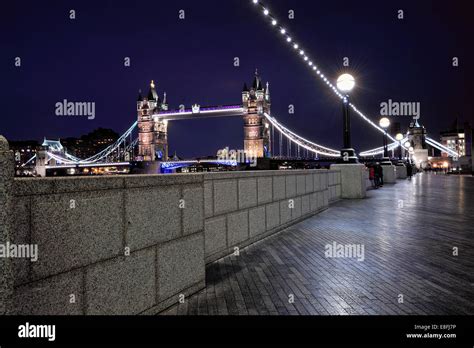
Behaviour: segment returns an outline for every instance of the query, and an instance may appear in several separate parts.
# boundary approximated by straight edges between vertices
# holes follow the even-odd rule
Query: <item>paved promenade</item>
[[[206,277],[207,287],[199,293],[186,299],[185,303],[170,308],[162,314],[195,315],[277,315],[294,315],[453,314],[474,314],[474,178],[426,174],[419,174],[411,180],[400,181],[395,185],[386,185],[383,189],[369,191],[366,200],[344,200],[334,204],[326,211],[291,227],[278,234],[242,250],[239,256],[230,256],[208,265]],[[325,258],[325,246],[334,242],[344,245],[353,244],[364,246],[364,260],[359,262],[357,258]],[[453,247],[458,247],[458,256],[453,255]]]

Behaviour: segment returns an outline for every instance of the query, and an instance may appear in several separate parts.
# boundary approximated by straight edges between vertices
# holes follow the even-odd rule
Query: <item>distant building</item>
[[[19,167],[24,164],[29,160],[36,154],[38,146],[39,146],[39,142],[35,140],[29,140],[25,141],[9,141],[10,148],[14,153],[16,167]]]
[[[119,138],[119,134],[110,129],[99,128],[91,132],[78,138],[73,137],[61,139],[61,142],[66,149],[68,153],[73,155],[81,159],[85,159],[93,156],[115,142]]]
[[[425,127],[419,124],[418,120],[413,120],[410,124],[408,130],[408,140],[410,145],[413,149],[412,159],[418,168],[425,168],[428,164],[428,150],[426,142],[426,131]]]
[[[471,126],[467,121],[461,128],[457,118],[449,129],[440,133],[440,140],[443,145],[457,153],[459,157],[455,158],[449,157],[447,153],[442,151],[441,156],[438,160],[438,165],[442,162],[445,166],[448,162],[448,167],[454,171],[460,173],[472,173],[472,142],[473,134]]]
[[[470,126],[468,122],[465,122],[463,128],[459,127],[457,118],[449,130],[441,132],[440,135],[441,143],[448,148],[458,153],[458,157],[471,156],[472,136],[472,131]],[[445,152],[441,152],[442,157],[448,157],[448,154]]]
[[[93,156],[115,142],[120,137],[117,133],[110,129],[99,128],[79,138],[69,138],[53,140],[44,138],[41,143],[35,140],[21,141],[10,141],[10,147],[14,154],[15,159],[16,175],[30,175],[35,173],[41,176],[46,176],[45,165],[55,165],[61,161],[59,157],[63,157],[67,154],[80,159],[85,159]],[[110,156],[117,155],[115,153]]]
[[[410,123],[408,131],[408,139],[410,142],[412,147],[416,150],[418,150],[427,149],[426,142],[426,132],[427,134],[425,127],[419,124],[418,120],[414,120]]]

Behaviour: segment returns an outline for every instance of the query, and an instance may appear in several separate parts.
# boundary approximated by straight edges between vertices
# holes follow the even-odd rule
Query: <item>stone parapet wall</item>
[[[205,250],[206,262],[209,263],[281,230],[288,226],[319,212],[327,208],[329,203],[339,199],[341,195],[340,175],[339,171],[317,170],[296,170],[292,171],[273,171],[230,173],[214,173],[206,174],[204,179],[205,243]]]
[[[13,314],[77,314],[81,315],[154,314],[178,302],[181,297],[197,292],[205,286],[205,265],[248,245],[280,231],[288,226],[327,208],[330,203],[341,197],[340,172],[324,170],[234,172],[173,175],[146,175],[132,176],[43,178],[10,179],[9,194],[0,193],[0,202],[12,201],[8,212],[2,205],[2,217],[12,219],[7,241],[15,245],[36,245],[38,249],[38,260],[34,262],[26,258],[12,258],[1,262],[11,261],[10,297],[4,299],[3,308],[8,303],[13,309]]]

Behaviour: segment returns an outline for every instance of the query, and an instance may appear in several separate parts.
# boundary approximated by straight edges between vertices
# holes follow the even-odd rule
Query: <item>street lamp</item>
[[[384,132],[383,141],[384,155],[383,153],[384,161],[387,157],[388,159],[388,145],[387,130],[390,125],[390,120],[386,117],[384,117],[380,119],[379,124],[382,129],[383,127]]]
[[[412,142],[408,141],[406,143],[405,141],[405,145],[404,143],[406,149],[409,149],[411,147],[411,143]],[[409,163],[410,158],[409,158],[410,156],[409,152],[408,155],[406,152],[406,159]]]
[[[399,159],[401,162],[402,158],[402,145],[401,141],[402,141],[404,137],[402,133],[398,133],[395,138],[398,142],[399,140]]]
[[[349,93],[355,86],[355,80],[353,76],[349,74],[343,74],[338,77],[336,85],[338,89],[343,93],[344,93],[343,102],[343,147],[341,150],[341,157],[343,163],[357,163],[357,158],[354,150],[351,145],[350,123],[349,102]]]

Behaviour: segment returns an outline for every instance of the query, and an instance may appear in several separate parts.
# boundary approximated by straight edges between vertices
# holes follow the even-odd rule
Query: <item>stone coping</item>
[[[309,170],[287,170],[228,172],[206,173],[166,174],[140,175],[104,176],[90,177],[57,177],[35,178],[15,178],[13,184],[13,196],[43,195],[63,193],[91,191],[148,187],[190,184],[200,184],[207,180],[231,179],[261,177],[300,175],[318,173],[332,173],[339,172],[338,170],[316,169]]]
[[[159,174],[155,175],[134,175],[112,176],[82,177],[58,177],[36,178],[14,178],[13,193],[16,196],[40,195],[75,192],[135,188],[191,184],[201,184],[203,181],[203,174]]]
[[[304,170],[298,169],[300,170],[279,170],[251,171],[229,172],[204,173],[205,180],[231,179],[238,178],[266,177],[277,176],[299,175],[319,173],[332,173],[339,172],[338,170],[318,169],[308,169]]]

